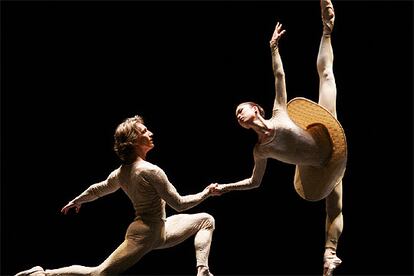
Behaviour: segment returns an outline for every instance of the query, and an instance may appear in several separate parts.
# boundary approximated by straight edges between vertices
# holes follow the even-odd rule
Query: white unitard
[[[195,246],[197,266],[202,266],[208,268],[208,259],[214,226],[214,218],[206,213],[173,215],[166,219],[165,202],[177,211],[183,211],[199,204],[208,196],[206,191],[193,195],[181,196],[169,181],[164,171],[157,166],[145,161],[141,160],[129,165],[123,165],[111,173],[106,180],[92,185],[73,200],[78,204],[89,202],[116,191],[120,188],[128,195],[134,207],[136,216],[134,220],[129,226],[126,232],[125,239],[122,243],[106,260],[96,267],[88,267],[76,265],[55,269],[49,269],[45,271],[45,275],[112,275],[121,273],[137,262],[143,256],[151,250],[171,247],[185,240],[191,236],[195,235]]]

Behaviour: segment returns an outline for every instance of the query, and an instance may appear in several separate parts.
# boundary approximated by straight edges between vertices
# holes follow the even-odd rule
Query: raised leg
[[[317,67],[320,81],[319,88],[319,104],[327,108],[337,118],[336,105],[337,90],[333,70],[333,62],[334,58],[331,40],[331,34],[333,30],[335,15],[333,6],[331,0],[320,0],[321,9],[321,13],[323,28],[323,34],[321,39],[317,61]],[[336,255],[337,244],[343,229],[342,200],[342,180],[326,199],[326,237],[323,273],[324,276],[331,276],[334,269],[342,262]]]
[[[180,243],[194,235],[194,244],[195,248],[197,269],[198,269],[197,276],[212,276],[209,270],[208,261],[213,233],[215,226],[215,222],[213,217],[206,213],[199,213],[195,214],[180,214],[168,217],[165,226],[166,240],[164,244],[157,248],[158,249],[171,247]]]
[[[333,26],[334,20],[334,12],[332,4],[330,0],[321,0],[321,7],[323,27],[323,34],[321,38],[318,56],[317,59],[317,68],[320,81],[319,86],[319,104],[327,108],[336,118],[336,96],[337,92],[335,80],[333,70],[333,62],[334,58],[333,51],[331,43],[331,34]]]

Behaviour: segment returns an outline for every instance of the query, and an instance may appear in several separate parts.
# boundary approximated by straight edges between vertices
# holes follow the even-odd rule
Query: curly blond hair
[[[137,156],[136,147],[137,141],[141,134],[137,123],[144,124],[144,121],[142,117],[137,115],[126,119],[121,123],[120,123],[116,129],[114,136],[114,150],[117,155],[123,163],[128,164],[134,162]]]

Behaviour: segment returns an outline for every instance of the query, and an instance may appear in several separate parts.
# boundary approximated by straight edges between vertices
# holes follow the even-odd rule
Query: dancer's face
[[[139,137],[137,142],[139,147],[141,147],[144,149],[149,150],[153,148],[154,146],[154,144],[152,138],[153,134],[152,132],[148,130],[146,126],[140,123],[136,123],[138,124],[138,128],[140,132],[140,137]]]
[[[241,104],[237,107],[236,112],[236,117],[238,121],[239,124],[244,128],[249,128],[251,127],[251,123],[256,119],[257,115],[257,107],[249,104]]]

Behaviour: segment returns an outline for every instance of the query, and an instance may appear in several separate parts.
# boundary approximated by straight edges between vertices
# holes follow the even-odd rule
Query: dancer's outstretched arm
[[[193,207],[201,203],[207,198],[212,195],[211,192],[213,184],[212,184],[207,187],[202,191],[196,194],[192,194],[184,196],[181,196],[177,191],[173,184],[169,181],[167,176],[163,170],[158,167],[153,168],[155,169],[149,169],[142,173],[144,179],[156,189],[161,198],[165,200],[167,204],[177,211],[179,212],[184,211]]]
[[[94,184],[90,186],[82,193],[64,206],[61,211],[62,213],[67,214],[69,210],[75,208],[76,213],[78,213],[80,209],[82,204],[88,202],[95,200],[106,195],[114,192],[120,188],[118,181],[115,176],[118,170],[115,170],[110,174],[106,180]]]
[[[275,79],[275,97],[273,109],[273,112],[278,109],[282,108],[286,108],[287,100],[286,88],[285,79],[285,75],[281,58],[279,52],[278,42],[281,37],[285,32],[285,30],[282,30],[282,25],[278,22],[276,25],[274,32],[270,41],[270,45],[272,56],[272,66]]]
[[[254,159],[254,167],[251,177],[232,183],[220,184],[215,183],[211,185],[218,185],[216,186],[211,186],[213,196],[214,195],[220,195],[227,192],[237,190],[247,190],[257,188],[259,187],[262,181],[267,165],[267,159],[258,157],[257,154],[253,153]]]

